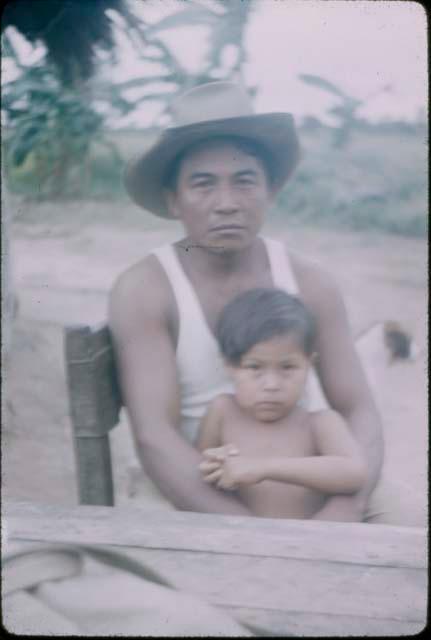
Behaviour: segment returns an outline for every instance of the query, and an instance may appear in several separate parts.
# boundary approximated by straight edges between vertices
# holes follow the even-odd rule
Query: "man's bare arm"
[[[202,481],[198,466],[202,456],[182,436],[179,431],[180,402],[174,349],[169,331],[166,286],[155,259],[151,258],[123,274],[114,286],[110,298],[109,321],[114,341],[123,397],[129,415],[137,451],[145,470],[161,491],[177,508],[184,510],[232,514],[247,514],[248,510],[233,497],[216,490]]]
[[[198,451],[203,452],[205,449],[219,447],[222,445],[220,432],[222,416],[221,405],[219,398],[217,398],[212,402],[211,402],[201,422],[198,435],[195,446]]]
[[[383,443],[381,421],[373,398],[355,348],[348,321],[345,306],[340,293],[332,278],[318,268],[296,257],[292,260],[304,302],[309,305],[317,318],[318,330],[317,348],[318,352],[317,370],[324,392],[331,407],[340,413],[348,424],[354,436],[361,447],[367,463],[368,477],[364,486],[356,495],[330,498],[321,513],[316,513],[316,518],[332,518],[331,510],[334,509],[334,518],[340,518],[339,510],[344,511],[345,519],[357,520],[361,518],[369,496],[376,484],[381,471],[383,452]]]

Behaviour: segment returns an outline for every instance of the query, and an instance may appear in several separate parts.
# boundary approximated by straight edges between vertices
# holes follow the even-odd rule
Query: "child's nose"
[[[265,390],[275,390],[279,389],[280,385],[280,382],[279,377],[276,372],[267,371],[264,376],[263,385]]]

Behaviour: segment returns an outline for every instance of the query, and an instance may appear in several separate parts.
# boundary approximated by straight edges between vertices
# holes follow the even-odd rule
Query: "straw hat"
[[[195,87],[182,95],[172,106],[173,126],[167,128],[150,149],[128,164],[125,176],[125,186],[130,196],[138,205],[159,216],[167,218],[171,217],[167,209],[163,192],[163,182],[167,171],[178,154],[194,143],[217,136],[240,136],[260,143],[272,159],[273,189],[279,190],[290,176],[298,161],[299,155],[299,146],[292,115],[285,113],[254,114],[250,97],[238,84],[225,81],[216,81]]]

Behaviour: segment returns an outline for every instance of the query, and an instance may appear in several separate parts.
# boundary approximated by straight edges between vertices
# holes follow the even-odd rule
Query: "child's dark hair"
[[[294,335],[305,355],[309,356],[314,352],[316,331],[314,317],[298,297],[289,294],[281,289],[271,288],[256,288],[240,294],[227,304],[221,314],[216,329],[216,335],[221,353],[230,364],[237,365],[243,356],[256,344],[281,335]]]

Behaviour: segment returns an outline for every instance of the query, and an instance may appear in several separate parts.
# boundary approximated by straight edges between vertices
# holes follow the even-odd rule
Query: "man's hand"
[[[365,506],[363,499],[356,494],[354,495],[338,495],[328,498],[323,507],[312,516],[312,519],[317,520],[348,522],[361,522],[363,518],[363,514]]]

